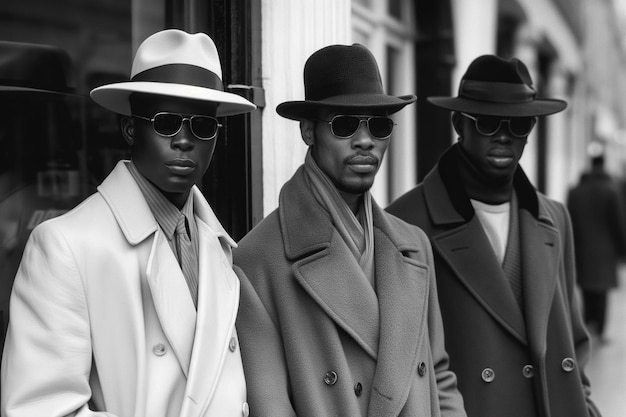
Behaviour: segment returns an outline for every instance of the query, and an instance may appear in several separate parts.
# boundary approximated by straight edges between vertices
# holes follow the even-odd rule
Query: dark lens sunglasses
[[[331,132],[335,137],[342,139],[346,139],[350,138],[356,134],[362,122],[366,123],[366,125],[371,135],[376,139],[382,140],[387,139],[391,136],[392,131],[395,124],[391,118],[380,116],[356,115],[335,115],[330,121],[324,120],[319,120],[330,124]]]
[[[165,137],[172,137],[179,133],[185,120],[189,121],[191,131],[199,140],[211,140],[216,137],[219,129],[222,126],[216,118],[210,116],[198,115],[186,116],[181,114],[165,112],[159,112],[151,118],[147,118],[142,116],[134,115],[132,116],[151,122],[154,130],[158,134]]]
[[[512,136],[519,138],[522,138],[528,136],[536,123],[537,117],[512,117],[506,118],[495,116],[486,116],[482,115],[478,116],[474,116],[461,112],[462,115],[474,121],[475,128],[477,132],[484,136],[492,136],[496,134],[500,128],[503,122],[507,122],[509,130]]]

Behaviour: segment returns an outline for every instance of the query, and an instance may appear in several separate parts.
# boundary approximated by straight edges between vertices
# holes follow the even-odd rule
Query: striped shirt
[[[186,217],[188,226],[188,234],[192,244],[193,254],[192,259],[195,259],[195,268],[197,268],[198,262],[199,244],[197,223],[195,219],[193,207],[193,193],[190,193],[181,211],[166,198],[160,190],[146,179],[138,170],[132,161],[126,165],[129,171],[139,187],[149,207],[166,238],[170,247],[179,263],[181,263],[181,257],[177,249],[175,234],[177,222],[180,217],[181,213]]]

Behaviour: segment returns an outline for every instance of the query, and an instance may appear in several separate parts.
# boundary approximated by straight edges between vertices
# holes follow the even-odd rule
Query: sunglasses
[[[194,115],[187,117],[181,114],[165,112],[160,112],[155,114],[153,118],[147,118],[142,116],[134,115],[132,116],[151,122],[154,130],[158,134],[165,137],[172,137],[178,134],[182,128],[183,124],[185,120],[189,121],[190,129],[194,136],[201,140],[207,141],[214,139],[217,135],[219,128],[222,126],[216,118],[210,116],[198,115]]]
[[[474,121],[475,128],[480,135],[487,136],[492,136],[496,134],[500,128],[503,122],[507,122],[509,130],[512,136],[519,138],[522,138],[528,136],[536,123],[537,117],[514,117],[504,118],[496,116],[474,116],[461,112],[462,115]]]
[[[332,134],[336,137],[342,139],[347,139],[355,135],[360,127],[361,123],[365,123],[371,135],[375,138],[380,140],[389,139],[395,124],[391,118],[380,116],[354,115],[335,115],[330,121],[324,120],[319,120],[329,124]]]

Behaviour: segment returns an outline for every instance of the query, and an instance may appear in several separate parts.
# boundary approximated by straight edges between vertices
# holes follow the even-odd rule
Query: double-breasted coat
[[[235,263],[244,270],[238,327],[252,416],[425,416],[465,416],[454,374],[449,371],[433,273],[432,254],[427,238],[421,231],[384,212],[374,202],[373,213],[375,273],[375,290],[365,276],[354,257],[331,222],[330,215],[319,205],[306,185],[302,167],[282,189],[278,209],[269,215],[244,238],[234,252]]]
[[[583,371],[590,351],[590,342],[582,321],[575,289],[574,253],[571,227],[568,214],[564,206],[537,193],[519,167],[513,184],[519,200],[519,219],[524,300],[523,310],[518,306],[499,262],[464,190],[456,168],[455,149],[450,149],[421,184],[392,203],[387,210],[405,220],[422,228],[430,238],[435,256],[437,282],[451,369],[456,373],[469,417],[586,417],[599,415],[591,400],[589,383]]]
[[[2,417],[53,417],[68,416],[93,417],[207,417],[242,416],[246,401],[245,382],[235,328],[239,299],[239,280],[231,266],[231,246],[235,245],[219,223],[203,196],[195,186],[192,190],[199,235],[199,298],[196,312],[186,283],[176,259],[137,185],[121,161],[92,196],[68,213],[39,225],[31,235],[16,277],[11,302],[11,317],[2,363]]]

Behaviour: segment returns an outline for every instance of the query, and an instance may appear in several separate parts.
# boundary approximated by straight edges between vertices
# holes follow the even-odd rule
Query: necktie
[[[176,232],[175,230],[178,259],[180,265],[190,291],[191,297],[197,309],[198,287],[198,268],[197,261],[188,232],[187,218],[181,214],[176,226]]]

